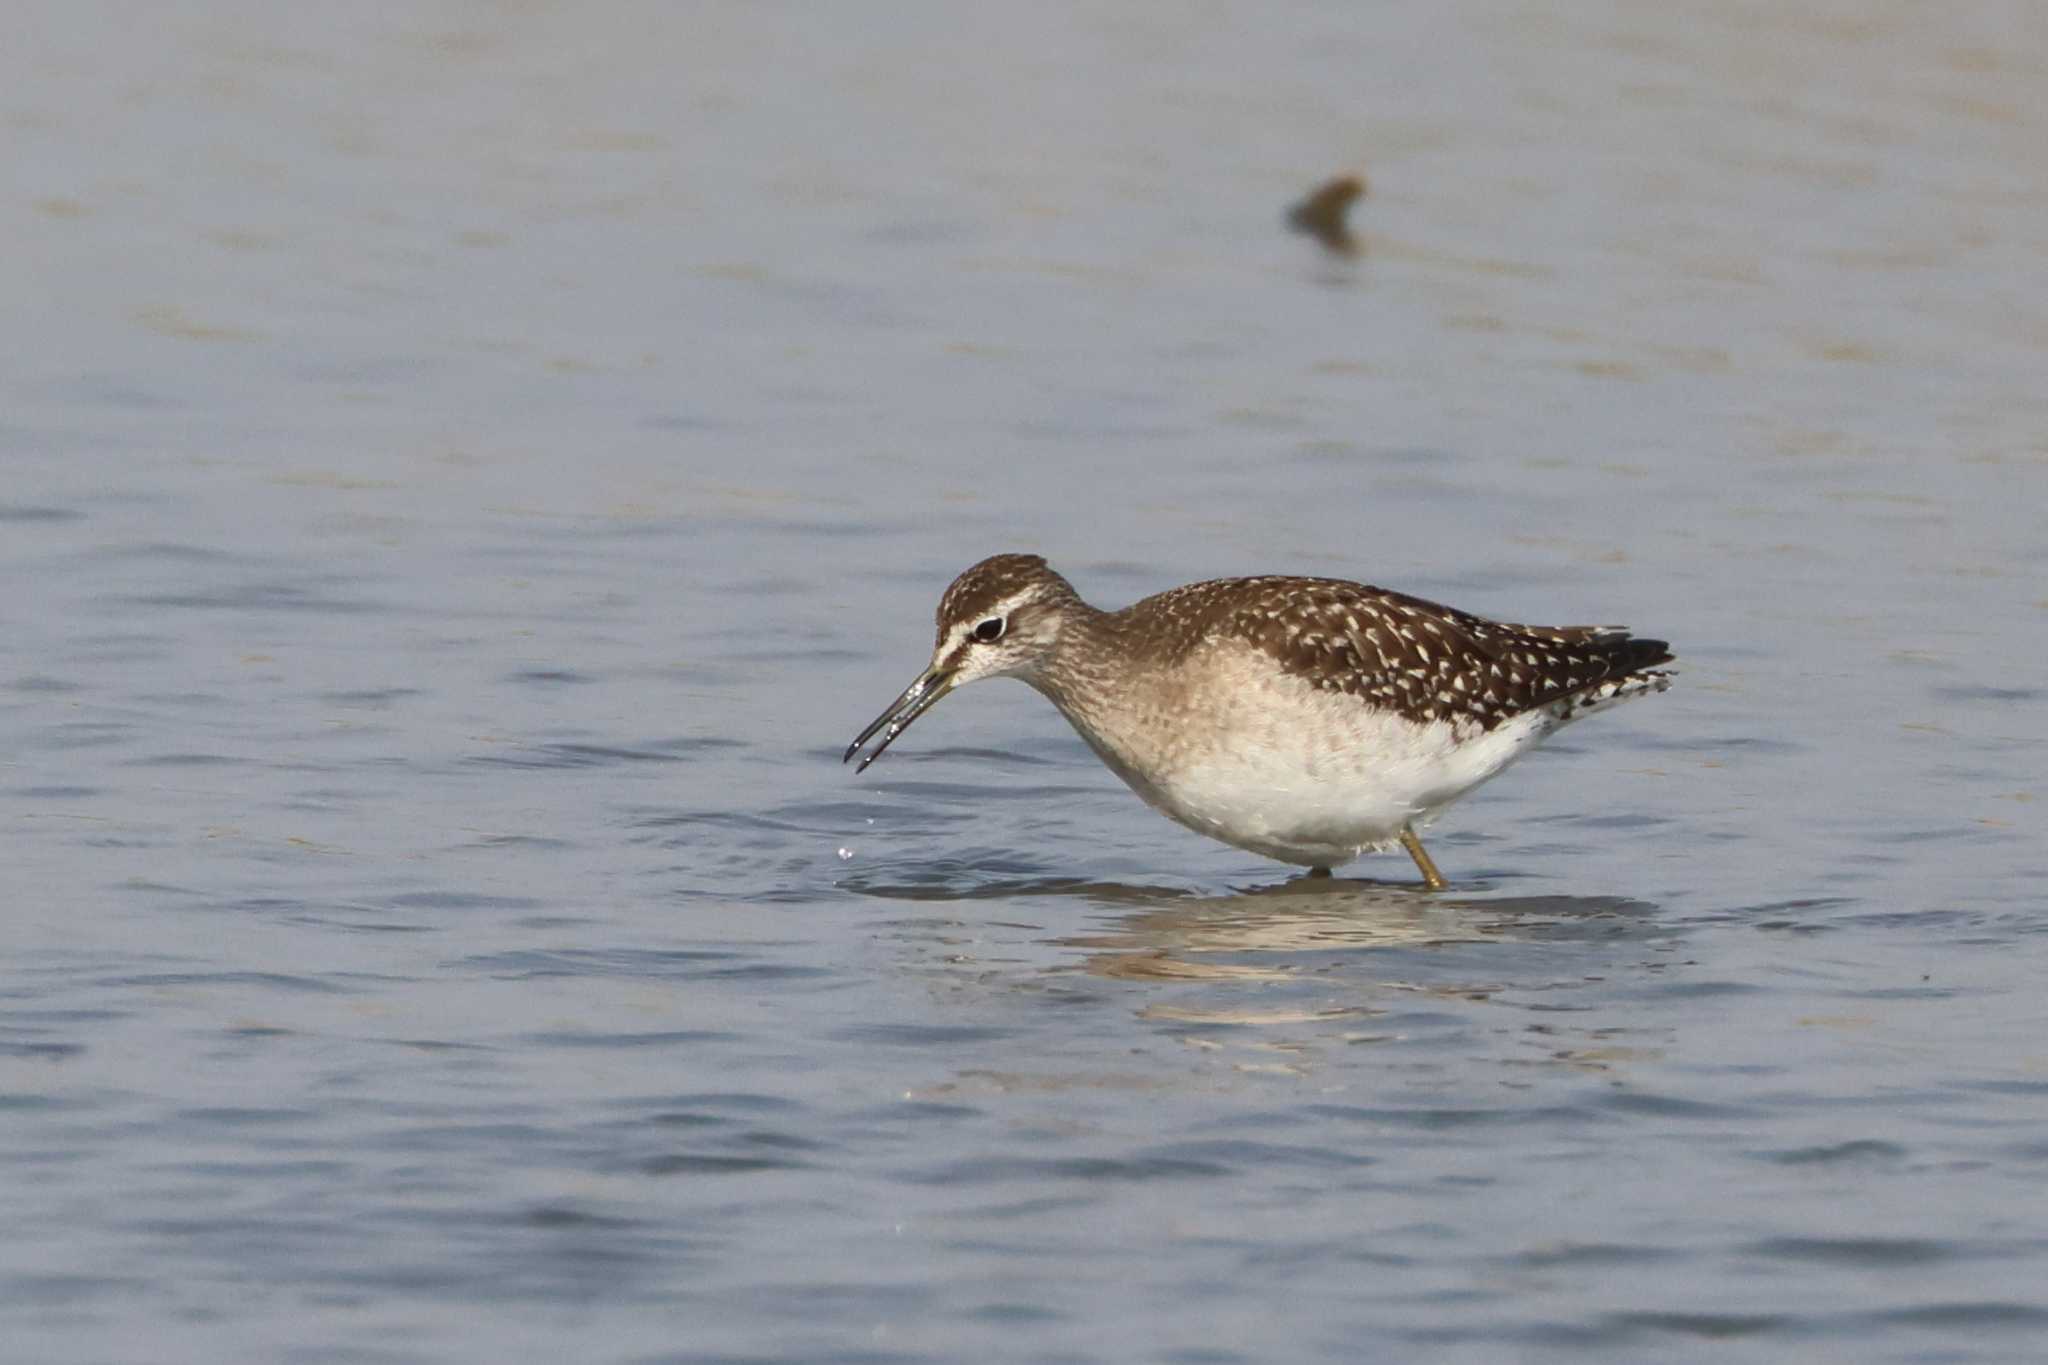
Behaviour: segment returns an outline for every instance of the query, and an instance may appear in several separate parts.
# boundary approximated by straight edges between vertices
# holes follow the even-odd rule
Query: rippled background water
[[[2048,456],[2048,28],[2037,5],[902,6],[57,4],[19,4],[0,61],[8,325],[0,331],[0,826],[6,833],[0,1006],[0,1332],[19,1361],[2028,1360],[2048,1331],[2048,1055],[2042,999]],[[1421,897],[1397,854],[1320,885],[1178,830],[1138,805],[1025,688],[988,686],[951,700],[860,780],[837,752],[923,663],[937,591],[984,552],[1035,547],[1108,605],[1199,576],[1281,569],[1361,577],[1513,619],[1620,619],[1679,643],[1682,686],[1570,733],[1448,817],[1432,844],[1456,889]],[[1330,173],[1370,175],[1348,259],[1282,230],[1281,208]]]

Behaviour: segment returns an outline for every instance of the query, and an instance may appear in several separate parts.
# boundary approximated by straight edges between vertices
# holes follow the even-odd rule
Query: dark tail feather
[[[1621,672],[1630,673],[1672,661],[1675,657],[1666,641],[1654,639],[1625,638],[1618,642],[1612,656],[1619,663]]]

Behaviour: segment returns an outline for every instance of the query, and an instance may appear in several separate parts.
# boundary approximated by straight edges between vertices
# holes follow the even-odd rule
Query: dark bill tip
[[[928,669],[902,693],[888,708],[863,730],[848,747],[841,762],[850,762],[879,732],[881,739],[856,768],[857,773],[865,771],[905,729],[949,691],[951,674]]]

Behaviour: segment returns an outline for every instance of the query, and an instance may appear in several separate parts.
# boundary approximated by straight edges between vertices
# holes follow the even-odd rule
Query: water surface
[[[0,1073],[0,1323],[21,1361],[2029,1360],[2048,1326],[2042,948],[2048,189],[2048,34],[2033,7],[1455,5],[1201,10],[439,5],[325,11],[195,0],[157,8],[33,3],[5,52],[7,362],[0,376],[0,825],[8,834]],[[1321,884],[1188,834],[1141,807],[1026,688],[992,685],[949,700],[860,779],[836,765],[843,743],[923,665],[932,605],[952,573],[995,549],[1038,549],[1105,606],[1201,576],[1272,570],[1351,575],[1514,620],[1619,620],[1678,644],[1680,686],[1573,730],[1448,816],[1430,843],[1455,888],[1424,897],[1398,853]],[[1348,258],[1284,231],[1283,207],[1330,174],[1368,174]]]

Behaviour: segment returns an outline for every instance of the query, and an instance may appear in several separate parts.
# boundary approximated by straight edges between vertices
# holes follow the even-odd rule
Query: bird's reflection
[[[1087,950],[1083,969],[1110,978],[1264,980],[1293,974],[1299,963],[1278,960],[1284,955],[1339,954],[1405,948],[1433,948],[1472,943],[1627,937],[1642,930],[1653,904],[1621,896],[1499,895],[1482,885],[1465,892],[1429,893],[1412,884],[1308,876],[1206,896],[1186,888],[1073,878],[971,879],[962,868],[930,868],[931,880],[909,885],[851,887],[865,894],[911,901],[954,902],[1072,899],[1108,911],[1091,930],[1048,939],[1057,946]]]
[[[1125,914],[1106,930],[1058,939],[1062,945],[1092,950],[1085,968],[1096,974],[1119,977],[1234,978],[1281,975],[1284,967],[1260,960],[1272,956],[1443,947],[1458,944],[1613,933],[1640,918],[1649,905],[1622,897],[1508,896],[1427,893],[1411,885],[1344,879],[1305,878],[1216,897],[1188,897]]]

